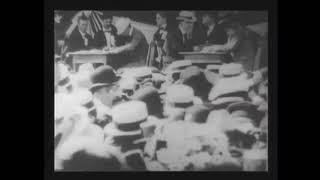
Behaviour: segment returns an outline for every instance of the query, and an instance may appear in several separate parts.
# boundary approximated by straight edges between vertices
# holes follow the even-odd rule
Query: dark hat
[[[227,108],[228,112],[231,113],[238,110],[241,110],[249,112],[256,111],[257,108],[258,107],[250,102],[244,101],[242,102],[238,102],[230,104]]]
[[[236,102],[231,104],[227,107],[227,111],[231,114],[236,111],[242,111],[245,113],[240,115],[238,116],[240,116],[252,119],[255,124],[259,124],[262,118],[263,113],[259,112],[256,105],[255,105],[250,102],[244,101],[242,102]]]
[[[208,115],[210,111],[210,109],[204,105],[194,105],[186,109],[185,117],[185,121],[193,122],[198,123],[205,123],[207,119]]]
[[[162,110],[162,105],[160,96],[156,88],[149,86],[145,87],[144,87],[136,91],[134,95],[132,97],[133,100],[138,100],[142,101],[146,103],[148,109],[149,115],[153,115],[158,117],[161,116]]]
[[[115,74],[114,69],[110,66],[106,65],[98,67],[92,74],[91,73],[90,79],[92,83],[91,88],[90,86],[90,91],[94,91],[96,89],[100,87],[109,86],[107,85],[112,85],[117,82],[120,78],[120,77]]]

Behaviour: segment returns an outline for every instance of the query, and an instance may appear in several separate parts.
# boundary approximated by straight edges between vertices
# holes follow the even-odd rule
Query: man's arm
[[[142,38],[142,35],[139,33],[134,33],[133,38],[129,43],[122,46],[118,47],[114,50],[115,53],[119,53],[127,51],[133,51],[137,46],[140,42]]]

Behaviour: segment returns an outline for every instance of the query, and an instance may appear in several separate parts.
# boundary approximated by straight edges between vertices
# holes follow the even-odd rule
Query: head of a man
[[[113,101],[117,95],[118,87],[120,86],[116,85],[110,85],[106,86],[103,86],[98,88],[94,90],[93,91],[93,95],[98,99],[105,105],[109,107],[113,106],[112,105]]]
[[[183,31],[185,31],[187,33],[191,33],[193,30],[194,22],[193,22],[186,20],[181,20],[179,23],[179,25]]]
[[[87,31],[88,24],[89,22],[88,23],[88,18],[87,17],[83,15],[84,16],[80,16],[78,20],[78,27],[81,32],[84,33]]]
[[[110,28],[111,24],[112,26],[113,17],[110,15],[104,15],[103,18],[103,27],[107,29]]]
[[[211,12],[205,12],[204,14],[203,12],[202,19],[202,24],[206,26],[209,26],[213,24],[216,24],[217,20],[217,15],[215,13]]]
[[[101,66],[96,69],[95,70],[91,75],[90,78],[92,84],[90,88],[91,93],[92,92],[93,96],[99,100],[105,105],[111,107],[112,103],[116,96],[118,91],[119,85],[118,83],[120,79],[120,77],[116,75],[113,68],[107,65],[103,66]]]
[[[156,22],[158,27],[159,25],[159,27],[165,24],[167,24],[167,14],[164,12],[157,12],[156,15]]]

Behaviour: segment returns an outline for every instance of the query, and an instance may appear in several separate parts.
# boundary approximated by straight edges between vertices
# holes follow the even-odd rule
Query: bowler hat
[[[93,91],[100,87],[102,87],[112,85],[117,82],[120,78],[120,77],[116,75],[113,68],[107,65],[103,66],[98,67],[92,74],[91,73],[90,79],[92,83],[91,88],[90,86],[90,91]]]

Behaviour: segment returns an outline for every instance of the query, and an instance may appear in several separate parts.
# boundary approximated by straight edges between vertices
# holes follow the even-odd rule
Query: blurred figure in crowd
[[[158,27],[158,28],[154,35],[153,36],[153,40],[151,45],[155,45],[155,51],[154,57],[155,61],[150,63],[152,64],[150,65],[157,67],[161,69],[162,67],[163,56],[166,56],[168,52],[167,46],[166,44],[168,31],[172,31],[173,30],[169,27],[167,19],[168,17],[166,12],[160,11],[156,13],[156,23]]]
[[[144,137],[141,129],[139,125],[147,120],[148,114],[147,106],[144,102],[140,101],[129,101],[117,105],[112,109],[113,121],[104,128],[105,138],[106,136],[105,143],[115,147],[119,149],[121,153],[121,156],[125,165],[129,170],[133,170],[142,171],[146,169],[145,164],[142,157],[143,153],[143,145],[140,140]]]

